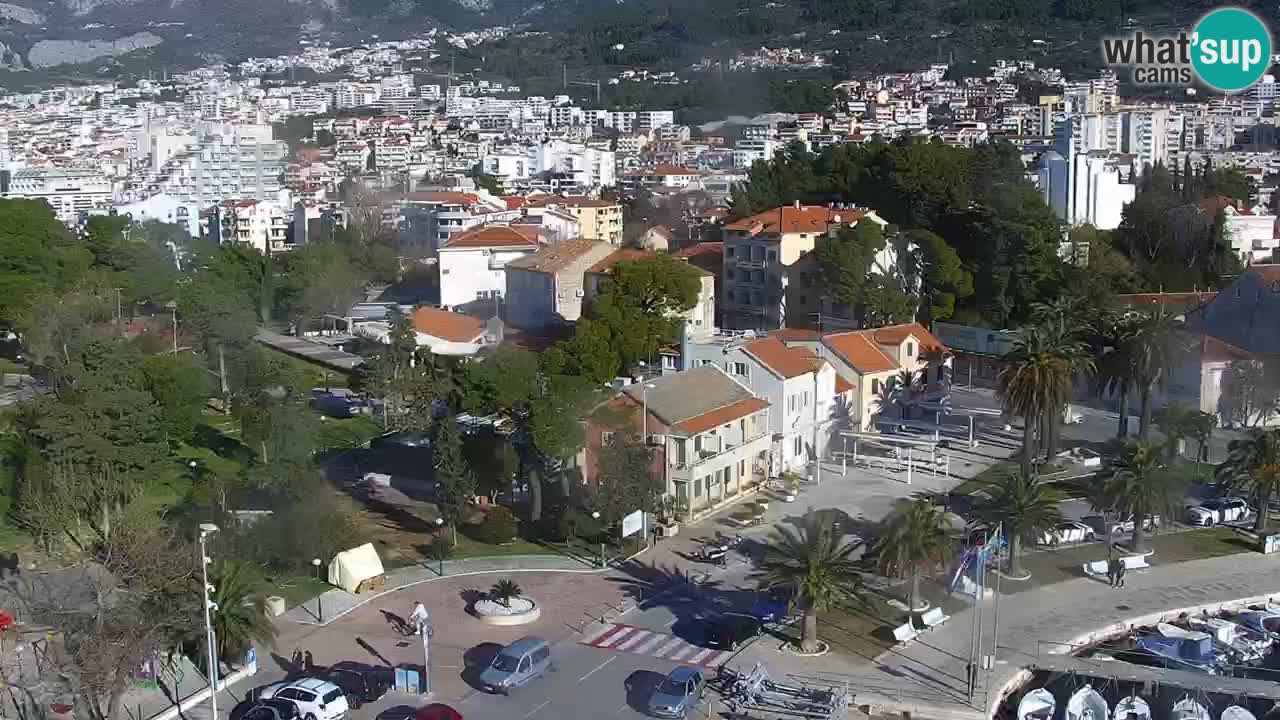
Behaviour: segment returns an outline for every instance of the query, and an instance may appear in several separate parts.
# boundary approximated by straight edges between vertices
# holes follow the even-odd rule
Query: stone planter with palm
[[[1030,578],[1030,573],[1024,571],[1021,564],[1023,543],[1033,544],[1063,519],[1058,508],[1063,496],[1057,489],[1037,477],[1015,472],[1006,474],[989,484],[985,489],[986,497],[977,504],[974,511],[977,516],[993,526],[1000,526],[1009,548],[1006,576],[1016,580]]]
[[[1108,495],[1114,498],[1113,506],[1121,515],[1132,514],[1134,522],[1130,551],[1143,554],[1149,550],[1145,525],[1147,516],[1163,515],[1167,519],[1178,513],[1186,490],[1185,483],[1180,475],[1168,471],[1161,462],[1161,452],[1158,446],[1145,443],[1129,443],[1113,464],[1115,471],[1109,483]]]
[[[923,610],[927,605],[920,602],[920,579],[923,574],[937,571],[952,557],[954,546],[952,534],[943,512],[925,497],[903,502],[885,522],[884,529],[874,548],[880,573],[886,576],[910,580],[908,607],[910,611]]]

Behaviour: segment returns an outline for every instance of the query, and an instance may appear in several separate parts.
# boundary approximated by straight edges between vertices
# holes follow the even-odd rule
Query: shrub
[[[497,506],[487,510],[484,520],[468,529],[467,534],[476,540],[487,544],[498,545],[508,543],[515,539],[519,529],[519,524],[515,515],[508,508]]]

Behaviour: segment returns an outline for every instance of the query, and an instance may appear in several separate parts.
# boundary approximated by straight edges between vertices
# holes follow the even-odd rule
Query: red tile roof
[[[480,319],[440,309],[423,307],[415,310],[412,316],[412,322],[416,331],[434,337],[455,342],[471,342],[484,334],[484,323]]]
[[[744,417],[769,407],[768,401],[760,398],[751,398],[738,401],[714,410],[685,420],[674,425],[675,428],[691,434],[698,434]]]
[[[675,251],[672,255],[679,258],[686,259],[700,256],[713,255],[723,256],[723,242],[701,242]]]
[[[1236,346],[1211,336],[1202,336],[1201,347],[1201,362],[1230,362],[1252,357],[1250,353]]]
[[[526,207],[544,207],[554,205],[559,205],[573,207],[587,207],[600,208],[617,206],[619,203],[582,196],[540,195],[526,198]]]
[[[921,349],[933,352],[946,351],[946,346],[928,330],[918,323],[907,323],[883,327],[870,330],[877,342],[886,345],[898,345],[905,341],[908,336],[914,335],[920,343]]]
[[[1120,294],[1113,296],[1113,304],[1129,307],[1134,306],[1157,305],[1205,305],[1214,299],[1218,293],[1214,292],[1179,292]]]
[[[788,233],[823,233],[838,220],[841,225],[858,221],[866,215],[863,211],[848,209],[840,209],[823,206],[784,206],[743,218],[728,224],[726,228],[732,231],[744,232],[754,235],[765,233],[769,234]]]
[[[1229,207],[1236,211],[1240,215],[1252,215],[1251,211],[1246,204],[1235,199],[1221,195],[1216,195],[1202,199],[1198,204],[1202,212],[1211,215],[1215,215],[1220,211],[1224,210]]]
[[[835,392],[838,394],[842,394],[856,387],[849,381],[841,375],[837,374],[835,381]]]
[[[648,174],[662,176],[695,176],[699,174],[698,171],[685,167],[676,166],[671,164],[662,163],[658,165]]]
[[[832,350],[859,373],[870,373],[894,370],[899,368],[898,363],[881,349],[869,336],[869,331],[852,331],[830,334],[823,337],[823,343]]]
[[[795,328],[783,328],[769,332],[769,336],[780,339],[784,342],[795,342],[816,341],[821,339],[822,333],[814,330]]]
[[[745,344],[743,349],[771,371],[785,379],[793,378],[813,371],[821,363],[814,353],[805,348],[790,348],[780,339],[773,337],[767,337]]]
[[[516,247],[538,248],[541,244],[541,237],[536,226],[481,225],[452,236],[442,249],[471,248]]]
[[[594,273],[609,273],[619,262],[642,259],[655,256],[656,252],[634,248],[620,248],[599,261],[588,269],[587,272]]]

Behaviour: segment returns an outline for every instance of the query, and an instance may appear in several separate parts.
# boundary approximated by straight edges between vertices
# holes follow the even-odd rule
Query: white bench
[[[921,630],[917,629],[909,619],[908,622],[895,628],[893,632],[893,636],[898,642],[900,646],[904,646],[908,644],[920,634]]]
[[[1148,564],[1146,556],[1138,555],[1140,556],[1126,556],[1121,559],[1123,564],[1127,570],[1135,570],[1148,569],[1152,566]]]
[[[926,612],[921,616],[921,620],[926,630],[931,630],[941,626],[950,619],[948,615],[944,614],[940,607],[934,607]]]
[[[1108,570],[1108,561],[1104,560],[1100,560],[1083,564],[1083,570],[1087,577],[1103,577],[1107,576]]]

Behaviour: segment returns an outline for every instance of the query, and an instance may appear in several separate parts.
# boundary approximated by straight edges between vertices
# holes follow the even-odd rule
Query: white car
[[[1246,520],[1254,511],[1242,498],[1217,498],[1204,501],[1198,505],[1187,507],[1187,520],[1189,524],[1201,526],[1210,526],[1222,523],[1236,522]]]
[[[1095,530],[1082,522],[1072,521],[1064,521],[1056,525],[1051,529],[1042,534],[1039,544],[1051,546],[1089,541],[1093,541],[1096,537]]]
[[[1104,523],[1102,515],[1092,515],[1084,517],[1082,521],[1092,529],[1098,535],[1113,535],[1125,533],[1132,533],[1135,527],[1134,515],[1130,514],[1120,519],[1114,519]],[[1144,517],[1143,528],[1148,532],[1160,526],[1160,517],[1156,515],[1148,515]]]
[[[345,720],[349,713],[349,705],[344,693],[336,684],[317,678],[303,678],[297,680],[278,683],[266,686],[259,693],[259,699],[276,698],[290,700],[296,705],[303,720]]]

